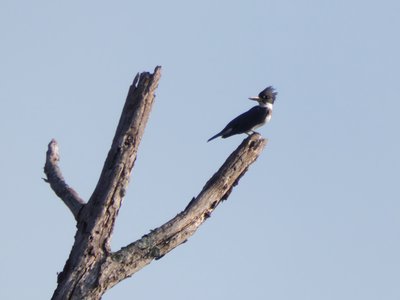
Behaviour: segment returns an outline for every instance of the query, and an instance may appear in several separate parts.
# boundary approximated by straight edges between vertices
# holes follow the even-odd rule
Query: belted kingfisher
[[[277,93],[271,85],[259,93],[258,97],[251,97],[248,99],[257,101],[259,105],[253,107],[246,112],[240,115],[227,124],[227,125],[222,131],[210,138],[207,142],[208,142],[218,137],[226,138],[236,134],[240,134],[245,133],[249,135],[254,132],[255,129],[261,126],[270,121],[272,114],[273,106]]]

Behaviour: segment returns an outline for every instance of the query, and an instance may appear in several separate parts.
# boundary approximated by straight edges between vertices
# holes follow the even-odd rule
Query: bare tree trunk
[[[244,140],[206,184],[197,197],[192,199],[183,211],[166,223],[145,235],[140,239],[115,252],[111,252],[110,241],[115,221],[127,187],[138,149],[154,100],[154,93],[161,75],[161,67],[157,67],[153,74],[145,72],[137,75],[130,88],[114,138],[97,185],[90,199],[85,203],[72,188],[67,185],[58,166],[59,156],[57,141],[52,140],[48,147],[44,171],[47,176],[46,180],[54,191],[63,201],[73,214],[77,222],[77,230],[74,244],[63,270],[58,277],[58,285],[51,299],[100,299],[104,292],[126,278],[131,276],[153,260],[158,259],[188,239],[209,216],[221,201],[227,199],[233,187],[257,158],[267,142],[258,134],[253,134]]]

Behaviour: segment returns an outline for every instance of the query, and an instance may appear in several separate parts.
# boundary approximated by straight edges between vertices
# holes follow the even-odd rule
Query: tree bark
[[[110,241],[116,218],[124,197],[139,146],[154,100],[154,93],[161,75],[161,67],[156,67],[153,74],[145,72],[137,75],[130,88],[112,144],[96,187],[90,198],[86,204],[71,187],[67,185],[58,166],[59,157],[57,141],[52,140],[48,147],[44,171],[47,176],[46,181],[72,212],[77,222],[77,230],[73,247],[63,270],[58,277],[58,285],[51,299],[100,299],[104,292],[126,278],[131,276],[152,261],[161,257],[188,239],[211,214],[221,201],[227,199],[233,187],[245,173],[250,165],[257,159],[266,144],[266,140],[256,133],[246,138],[205,185],[197,197],[192,199],[183,211],[166,223],[145,235],[140,239],[115,252],[111,252]]]

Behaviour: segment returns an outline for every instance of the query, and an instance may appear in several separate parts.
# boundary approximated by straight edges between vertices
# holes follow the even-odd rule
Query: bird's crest
[[[272,86],[269,86],[259,93],[258,97],[264,100],[265,100],[265,102],[271,103],[273,104],[275,100],[277,94],[278,94]]]

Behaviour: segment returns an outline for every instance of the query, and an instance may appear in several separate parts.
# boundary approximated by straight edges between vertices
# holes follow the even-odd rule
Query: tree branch
[[[197,197],[192,199],[185,209],[171,220],[134,242],[116,252],[112,253],[109,245],[116,218],[122,203],[136,157],[138,149],[154,100],[154,93],[161,75],[161,67],[156,67],[154,73],[143,72],[136,76],[129,90],[117,129],[96,187],[88,202],[84,204],[75,191],[66,184],[57,165],[59,159],[57,143],[53,140],[49,145],[45,168],[47,179],[54,191],[69,207],[77,220],[77,230],[73,247],[63,270],[58,277],[58,285],[51,299],[78,299],[95,300],[100,299],[104,292],[122,280],[132,275],[155,259],[158,259],[188,239],[211,214],[221,201],[225,200],[248,168],[258,157],[266,144],[266,140],[256,133],[246,138],[205,185]]]
[[[141,73],[136,76],[129,90],[117,129],[110,149],[95,189],[87,204],[83,207],[79,214],[74,244],[69,257],[62,272],[58,275],[58,285],[52,299],[99,299],[103,293],[96,294],[94,291],[99,273],[100,267],[105,258],[110,252],[109,244],[116,218],[122,202],[136,157],[138,149],[151,109],[154,99],[154,94],[161,76],[161,67],[156,67],[153,74],[146,72]]]
[[[122,280],[131,276],[149,263],[154,259],[158,259],[179,245],[185,242],[211,214],[221,201],[227,199],[233,187],[237,184],[239,179],[244,175],[248,168],[258,157],[262,151],[267,141],[258,134],[253,134],[244,140],[206,184],[198,196],[191,201],[185,210],[172,219],[135,242],[110,255],[103,265],[100,273],[99,286],[104,289],[110,288]]]
[[[51,187],[56,194],[66,205],[69,208],[76,220],[78,219],[78,214],[85,204],[85,203],[79,196],[76,191],[67,185],[63,177],[60,169],[58,165],[59,157],[59,150],[58,145],[55,139],[52,139],[48,146],[48,149],[46,155],[46,161],[44,169],[47,179],[43,179],[49,183]]]
[[[136,159],[138,148],[142,138],[151,110],[154,100],[154,93],[158,86],[158,82],[161,76],[161,67],[156,67],[153,75],[146,72],[137,75],[134,80],[129,90],[127,97],[115,135],[101,174],[95,189],[86,206],[82,212],[82,217],[89,225],[88,229],[98,236],[100,245],[105,251],[110,251],[109,243],[115,221],[128,185],[134,163]]]

